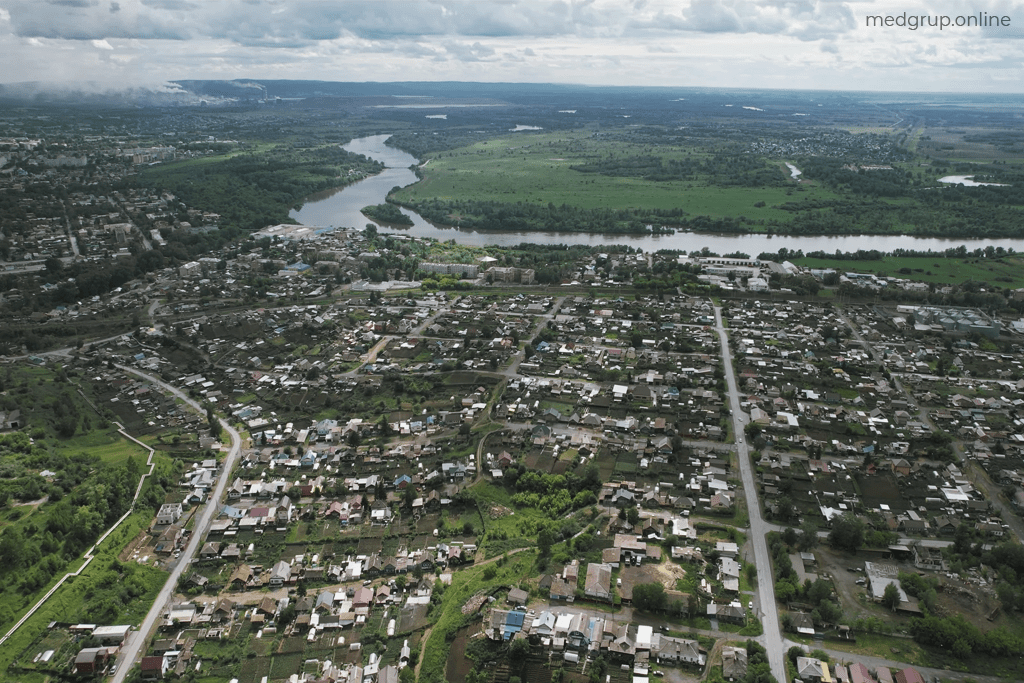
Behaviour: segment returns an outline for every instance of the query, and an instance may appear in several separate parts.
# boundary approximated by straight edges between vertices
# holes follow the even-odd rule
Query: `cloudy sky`
[[[193,0],[0,0],[0,82],[90,83],[101,89],[129,85],[157,86],[171,79],[283,78],[352,81],[458,80],[467,81],[977,92],[1024,92],[1024,0],[853,0]],[[1010,25],[991,28],[867,27],[868,15],[958,16],[981,13],[1009,17]]]

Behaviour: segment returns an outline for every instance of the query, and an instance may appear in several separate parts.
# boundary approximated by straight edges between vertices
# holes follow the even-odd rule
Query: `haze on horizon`
[[[984,93],[1024,93],[1024,1],[990,0],[970,4],[959,0],[862,0],[719,0],[340,0],[3,0],[0,4],[0,48],[5,56],[2,83],[44,82],[100,91],[134,87],[165,88],[168,81],[183,79],[288,79],[342,81],[449,81],[574,83],[579,84]],[[921,29],[866,27],[867,15],[960,15],[981,12],[1010,17],[1010,27]]]

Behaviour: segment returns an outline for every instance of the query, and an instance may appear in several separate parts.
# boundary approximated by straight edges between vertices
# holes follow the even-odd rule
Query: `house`
[[[831,675],[827,664],[816,658],[808,657],[798,657],[796,662],[797,676],[806,683],[831,683]]]
[[[373,600],[374,592],[372,588],[368,587],[362,587],[357,589],[353,598],[353,607],[356,609],[369,607]]]
[[[291,581],[291,566],[286,562],[280,561],[275,564],[270,576],[269,584],[272,588],[281,587],[282,585]]]
[[[399,683],[399,667],[391,664],[380,669],[377,675],[377,683]]]
[[[94,629],[92,633],[92,637],[98,640],[101,645],[121,647],[132,627],[128,625],[111,625],[109,626],[99,626]]]
[[[233,614],[235,606],[234,601],[223,597],[216,605],[213,612],[213,621],[221,622],[230,619]]]
[[[797,612],[791,614],[791,622],[796,632],[802,635],[815,636],[816,634],[811,615],[806,613]]]
[[[508,611],[495,609],[485,618],[483,623],[485,635],[492,640],[499,641],[506,641],[510,640],[523,629],[526,613],[520,610],[514,610]]]
[[[156,521],[157,525],[163,525],[172,524],[180,518],[183,512],[181,503],[166,503],[161,506],[157,514]]]
[[[141,659],[140,666],[140,676],[142,680],[158,680],[163,678],[166,672],[165,659],[163,656],[148,656]]]
[[[197,573],[192,573],[186,581],[186,585],[204,590],[209,582],[209,578]]]
[[[158,553],[169,554],[173,552],[177,547],[182,538],[183,534],[182,527],[176,524],[170,524],[159,536],[154,551]]]
[[[574,600],[575,592],[575,586],[570,584],[560,576],[557,576],[552,579],[550,588],[549,597],[552,600],[565,600],[571,602]]]
[[[895,677],[895,683],[925,683],[925,681],[921,674],[915,669],[911,667],[908,667],[896,672]]]
[[[705,659],[699,650],[698,641],[670,637],[661,635],[653,649],[659,663],[689,663],[704,666]]]
[[[215,542],[207,542],[200,551],[199,555],[201,559],[213,559],[219,556],[222,544],[219,542],[213,541]]]
[[[515,606],[525,606],[529,600],[529,595],[527,591],[515,587],[510,589],[507,598],[508,604]]]
[[[744,624],[746,619],[746,614],[741,605],[737,602],[725,605],[719,605],[712,602],[707,605],[707,616],[710,618],[716,618],[723,621],[739,624]]]
[[[850,681],[852,683],[875,683],[868,669],[864,664],[858,662],[849,665]]]
[[[589,563],[587,569],[587,574],[584,592],[586,596],[595,599],[610,602],[612,601],[611,586],[611,577],[612,569],[610,565],[601,563]]]
[[[723,666],[722,671],[723,677],[729,680],[739,680],[744,678],[747,673],[747,652],[745,647],[737,647],[725,646],[722,650],[722,654]]]
[[[228,582],[232,589],[239,590],[245,589],[252,578],[253,574],[252,567],[246,564],[242,564],[233,571]]]
[[[91,648],[83,648],[78,654],[75,659],[72,670],[72,674],[85,676],[101,672],[106,666],[109,659],[117,650],[113,648],[101,647],[93,647]]]

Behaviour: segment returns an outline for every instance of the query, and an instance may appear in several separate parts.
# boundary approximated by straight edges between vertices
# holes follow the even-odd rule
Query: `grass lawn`
[[[88,434],[57,442],[57,449],[62,451],[83,452],[98,455],[106,465],[118,465],[123,463],[133,456],[139,459],[140,464],[144,463],[147,453],[143,448],[121,436],[114,426],[107,430],[98,430]]]

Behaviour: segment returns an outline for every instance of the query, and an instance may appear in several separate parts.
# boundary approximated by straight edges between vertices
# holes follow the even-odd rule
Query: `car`
[[[660,631],[665,633],[669,632],[669,627],[666,625],[662,625],[658,627]]]
[[[752,600],[748,602],[748,609],[753,610],[754,606],[754,604]]]
[[[858,585],[862,586],[866,585],[866,580],[863,578],[858,578],[855,583]]]

